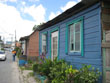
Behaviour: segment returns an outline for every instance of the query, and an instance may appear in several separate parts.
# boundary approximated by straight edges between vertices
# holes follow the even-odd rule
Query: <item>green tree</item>
[[[34,31],[39,27],[45,23],[41,23],[38,25],[34,25],[33,29],[32,30]]]

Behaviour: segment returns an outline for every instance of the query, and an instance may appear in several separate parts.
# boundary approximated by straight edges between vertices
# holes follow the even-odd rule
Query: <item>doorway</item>
[[[56,32],[52,32],[51,35],[51,60],[53,61],[58,55],[58,31],[54,31]]]

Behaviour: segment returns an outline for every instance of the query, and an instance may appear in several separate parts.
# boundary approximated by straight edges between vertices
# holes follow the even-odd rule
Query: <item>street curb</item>
[[[24,83],[22,72],[20,68],[19,67],[18,61],[19,61],[17,57],[17,61],[16,61],[19,73],[19,77],[20,83]]]
[[[18,63],[18,57],[16,63],[17,61],[17,64],[19,72],[19,77],[20,83],[37,83],[35,79],[33,78],[35,77],[28,77],[28,74],[26,75],[25,71],[26,72],[30,73],[29,72],[28,70],[21,70]],[[31,78],[31,79],[30,80],[30,78]]]

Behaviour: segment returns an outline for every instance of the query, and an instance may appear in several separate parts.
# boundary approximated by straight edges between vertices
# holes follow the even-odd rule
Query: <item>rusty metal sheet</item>
[[[110,30],[110,22],[102,22],[102,26],[104,30]]]
[[[110,14],[102,14],[102,20],[103,22],[107,22],[110,23]]]
[[[102,13],[105,14],[110,14],[110,8],[102,8]]]
[[[110,8],[102,8],[102,26],[104,30],[110,30]]]

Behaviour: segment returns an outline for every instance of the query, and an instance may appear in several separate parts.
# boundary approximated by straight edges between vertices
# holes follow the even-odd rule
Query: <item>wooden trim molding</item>
[[[103,42],[101,46],[103,47],[101,48],[110,48],[110,42]]]

